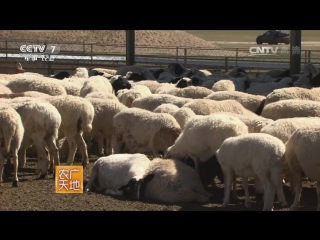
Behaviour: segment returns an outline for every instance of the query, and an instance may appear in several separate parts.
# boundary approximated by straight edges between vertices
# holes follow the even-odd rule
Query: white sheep
[[[106,99],[114,100],[118,101],[117,95],[116,97],[113,93],[105,92],[106,93],[98,92],[93,92],[88,94],[84,97],[87,98],[91,98]]]
[[[161,83],[161,85],[155,90],[154,94],[158,94],[162,92],[174,89],[176,89],[176,85],[171,83]],[[163,92],[162,94],[164,94]]]
[[[0,105],[0,137],[4,142],[5,150],[8,155],[11,151],[12,152],[14,168],[13,171],[13,177],[12,186],[17,188],[18,184],[18,150],[20,149],[21,143],[23,139],[24,133],[24,129],[20,115],[10,106],[2,103]],[[0,150],[0,187],[3,180],[3,175],[2,177],[4,166],[4,155]],[[8,161],[10,161],[10,157],[9,159]],[[9,165],[11,164],[6,163]]]
[[[248,128],[248,132],[251,133],[259,133],[263,127],[268,126],[274,122],[272,119],[269,119],[261,117],[252,117],[244,115],[227,112],[217,112],[209,115],[221,114],[220,115],[222,114],[236,117],[246,124]]]
[[[85,78],[89,78],[89,76],[88,69],[84,68],[81,68],[79,67],[75,69],[75,72],[73,76],[71,77],[75,76],[73,77]]]
[[[25,91],[27,92],[18,93],[2,94],[0,94],[0,98],[9,98],[26,97],[36,98],[41,97],[49,97],[50,95],[43,93],[35,91]]]
[[[117,70],[111,69],[99,68],[95,68],[91,70],[96,70],[96,71],[104,73],[104,74],[113,75],[113,76],[116,75]]]
[[[240,103],[247,109],[259,115],[261,114],[264,104],[264,102],[266,98],[265,96],[254,95],[237,91],[230,91],[232,92],[225,91],[221,91],[219,92],[215,92],[204,98],[205,99],[209,99],[218,101],[229,100],[234,100]]]
[[[179,108],[173,115],[173,116],[179,124],[181,128],[181,130],[183,130],[187,124],[193,117],[198,116],[189,108]],[[160,106],[162,106],[161,104]]]
[[[137,200],[142,199],[154,200],[169,203],[196,202],[208,202],[213,195],[207,192],[206,192],[196,171],[180,161],[169,159],[164,159],[158,158],[152,160],[145,171],[143,178],[138,180],[134,179],[130,180],[127,185],[122,187],[122,189],[130,188],[130,192],[133,192],[132,197]]]
[[[307,100],[320,101],[320,92],[318,88],[311,89],[311,90],[303,88],[297,87],[290,87],[292,88],[287,88],[277,89],[267,95],[265,102],[265,105],[275,102],[283,100],[295,99],[296,100]]]
[[[108,92],[113,93],[113,88],[110,82],[106,78],[99,76],[92,76],[94,77],[90,77],[87,81],[85,81],[83,86],[80,91],[80,95],[81,97],[85,97],[88,94],[94,92],[101,92],[103,93]]]
[[[123,195],[123,191],[118,189],[124,186],[132,179],[134,179],[138,181],[143,178],[145,171],[148,167],[151,161],[143,154],[137,153],[135,154],[116,154],[105,157],[101,157],[94,163],[90,173],[89,180],[85,188],[85,192],[92,191],[94,187],[96,190],[104,192],[105,194],[118,195]],[[97,184],[94,183],[97,182]]]
[[[208,115],[212,113],[219,112],[228,112],[240,114],[255,117],[259,117],[256,114],[248,110],[238,102],[234,100],[230,100],[218,101],[207,99],[196,99],[191,102],[185,104],[181,107],[185,108],[189,108],[194,111],[195,114],[200,115]]]
[[[92,124],[94,116],[94,109],[91,103],[87,99],[75,96],[68,95],[66,96],[60,96],[48,97],[40,98],[53,105],[59,112],[61,116],[61,125],[59,129],[59,139],[66,137],[69,147],[69,152],[68,156],[67,165],[72,165],[75,155],[78,146],[81,152],[84,168],[89,162],[87,150],[87,147],[82,135],[86,131],[90,132],[92,129]]]
[[[80,93],[82,86],[81,84],[69,81],[61,80],[57,82],[64,87],[66,91],[67,94],[70,95],[76,96],[80,96]]]
[[[276,192],[280,202],[285,206],[287,205],[283,191],[282,184],[282,179],[283,165],[285,161],[285,146],[283,142],[277,138],[267,134],[261,133],[250,133],[239,136],[231,137],[225,140],[217,151],[216,156],[224,175],[224,182],[225,186],[224,193],[224,197],[222,206],[225,207],[229,204],[231,185],[235,177],[242,177],[242,184],[245,194],[245,207],[251,207],[251,203],[248,186],[248,178],[253,177],[260,182],[263,187],[264,185],[264,204],[263,211],[271,211],[273,208],[273,201]]]
[[[294,201],[289,210],[298,210],[300,204],[300,200],[302,189],[302,177],[305,175],[309,180],[313,181],[317,181],[316,192],[317,190],[318,202],[317,211],[320,211],[320,176],[319,172],[320,160],[319,158],[320,154],[320,130],[319,126],[314,128],[301,128],[295,131],[287,142],[286,145],[286,163],[289,167],[291,176],[289,179],[290,184],[290,188],[295,192],[295,196]]]
[[[6,103],[15,109],[19,114],[21,118],[25,132],[18,155],[19,155],[19,167],[23,167],[26,162],[26,150],[32,143],[36,146],[38,154],[38,167],[37,172],[40,171],[41,173],[40,177],[43,178],[47,175],[48,165],[48,158],[45,147],[45,143],[49,150],[51,156],[55,166],[59,165],[60,161],[56,141],[58,138],[58,132],[61,125],[61,117],[57,109],[52,105],[39,99],[23,97],[12,99],[6,99]],[[51,164],[52,168],[53,164]]]
[[[21,77],[16,79],[9,82],[8,81],[7,87],[11,89],[11,91],[15,93],[19,93],[29,91],[36,91],[47,94],[52,96],[61,95],[67,95],[65,88],[61,85],[60,85],[58,81],[53,80],[50,78],[33,76],[31,75],[22,75]]]
[[[140,98],[133,101],[131,107],[136,108],[144,109],[147,110],[152,111],[156,108],[162,104],[168,103],[171,104],[181,107],[185,104],[194,101],[191,99],[178,97],[166,94],[154,94],[149,96]]]
[[[152,154],[156,157],[160,157],[168,147],[172,145],[181,132],[181,129],[174,117],[166,113],[154,113],[143,109],[133,108],[128,108],[115,115],[113,119],[113,149],[115,154],[120,153],[124,143],[130,154],[131,153],[137,153]]]
[[[218,82],[214,83],[214,84],[211,89],[211,90],[215,92],[222,91],[236,91],[236,89],[234,83],[230,80],[219,80]]]
[[[276,137],[283,141],[285,143],[288,141],[291,136],[296,130],[300,128],[320,126],[320,117],[297,117],[293,118],[289,118],[279,119],[268,125],[262,128],[260,132],[268,134]]]
[[[163,90],[157,93],[162,94],[167,94],[179,97],[197,99],[201,99],[206,97],[213,93],[211,90],[204,87],[200,87],[191,86],[184,88],[176,88]]]
[[[120,90],[117,92],[117,96],[118,100],[126,106],[129,107],[131,107],[133,101],[136,99],[152,95],[152,94],[148,87],[146,87],[142,85],[134,85],[136,86],[132,86],[132,88],[128,90],[129,89],[124,89]]]
[[[99,154],[106,155],[106,156],[112,154],[111,143],[113,132],[113,118],[115,115],[123,110],[127,109],[127,107],[118,101],[111,100],[106,102],[104,99],[92,98],[87,98],[88,101],[93,105],[94,109],[94,116],[92,124],[92,131],[84,133],[84,140],[88,134],[91,137],[88,139],[97,139],[98,144],[99,148]],[[90,154],[91,146],[91,140],[89,140],[88,147],[88,151]],[[105,139],[105,144],[103,143]]]
[[[8,94],[12,93],[11,89],[6,86],[2,84],[0,84],[0,94]]]
[[[132,83],[132,86],[138,85],[142,85],[148,87],[153,94],[155,93],[155,92],[162,84],[156,81],[150,80],[145,80],[137,82],[136,81],[133,85]]]
[[[153,112],[156,113],[167,113],[171,115],[172,115],[177,111],[180,109],[180,108],[175,105],[171,104],[161,104],[161,105],[154,109]]]
[[[274,102],[269,104],[265,106],[260,116],[271,119],[276,120],[283,118],[306,117],[320,117],[320,102],[313,101],[309,100],[281,100],[283,101]]]
[[[164,158],[172,158],[182,160],[189,157],[192,158],[195,163],[195,167],[198,171],[198,167],[201,162],[205,162],[212,157],[226,138],[240,135],[248,133],[248,128],[242,121],[235,117],[222,114],[214,114],[216,115],[200,116],[196,116],[188,122],[180,136],[176,140],[173,145],[170,146],[165,153]]]

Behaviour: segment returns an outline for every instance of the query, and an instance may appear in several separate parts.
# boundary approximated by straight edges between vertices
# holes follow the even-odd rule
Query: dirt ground
[[[55,183],[52,175],[48,175],[48,179],[38,180],[34,172],[36,165],[36,159],[29,159],[26,166],[19,174],[19,184],[18,188],[13,188],[11,182],[11,175],[8,176],[0,188],[0,210],[3,211],[261,211],[263,207],[263,202],[255,197],[253,186],[253,182],[250,182],[250,192],[252,203],[252,208],[246,209],[244,205],[244,193],[241,187],[241,182],[238,180],[238,199],[232,199],[230,205],[226,208],[221,207],[223,196],[223,184],[217,184],[218,188],[212,188],[208,190],[216,196],[211,202],[206,204],[195,203],[173,204],[168,204],[153,202],[130,201],[122,197],[116,197],[108,196],[96,193],[82,194],[55,194]],[[300,211],[314,211],[317,207],[317,199],[315,187],[315,182],[309,182],[305,181],[302,193]],[[293,196],[289,191],[288,187],[284,187],[285,196],[290,205],[293,201]],[[89,166],[85,171],[84,182],[84,187],[88,178],[94,159],[92,159]],[[288,208],[281,208],[280,204],[275,203],[275,210],[288,210]],[[76,160],[74,165],[81,165],[80,161]],[[65,161],[61,161],[63,166]]]

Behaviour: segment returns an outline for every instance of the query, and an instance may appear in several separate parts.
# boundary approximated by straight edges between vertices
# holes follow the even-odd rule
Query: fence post
[[[83,41],[83,52],[85,55],[85,41]]]
[[[6,54],[6,62],[8,59],[8,49],[7,40],[5,40],[5,44]]]
[[[238,61],[238,48],[236,48],[236,68],[238,65],[237,66]]]
[[[48,76],[51,76],[51,61],[48,61]],[[50,56],[49,54],[49,58],[50,60]]]
[[[311,51],[309,49],[308,54],[308,63],[312,62],[311,61]]]
[[[184,48],[184,65],[188,64],[187,63],[187,48]]]
[[[90,52],[91,56],[91,65],[93,62],[93,44],[91,43],[90,49],[91,48]]]
[[[228,72],[228,57],[225,57],[225,71]]]
[[[306,66],[307,62],[307,57],[308,51],[303,51],[305,52],[304,56],[305,55],[304,59],[305,57],[304,61],[305,60],[304,62]]]
[[[178,63],[179,59],[179,47],[176,47],[176,63]]]

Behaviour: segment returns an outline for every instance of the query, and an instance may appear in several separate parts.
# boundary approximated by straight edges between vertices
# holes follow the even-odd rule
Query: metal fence
[[[81,66],[95,67],[112,66],[117,67],[125,65],[126,60],[125,56],[126,52],[126,48],[125,44],[109,44],[62,42],[48,42],[33,40],[0,39],[0,66],[7,67],[12,66],[12,62],[24,60],[24,66],[31,68],[47,68],[50,73],[52,69],[73,68]],[[135,56],[136,64],[148,67],[154,67],[152,66],[162,67],[175,62],[180,63],[188,67],[195,67],[207,69],[223,69],[227,70],[236,66],[241,66],[249,70],[266,70],[280,68],[289,68],[289,64],[290,54],[288,45],[278,46],[278,54],[265,56],[251,56],[248,49],[238,48],[191,48],[171,46],[170,47],[150,46],[135,46]],[[37,55],[37,59],[26,59],[31,55],[36,56],[33,54],[23,54],[20,50],[20,45],[43,45],[46,44],[54,44],[60,46],[60,54],[50,56],[53,61],[44,61],[43,55]],[[306,63],[320,64],[320,50],[303,50],[301,53],[301,58],[302,68]]]

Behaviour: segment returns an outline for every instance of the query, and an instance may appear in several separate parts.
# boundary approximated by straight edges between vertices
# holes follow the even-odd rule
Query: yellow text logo
[[[56,166],[55,169],[55,187],[56,193],[83,193],[83,166]]]

